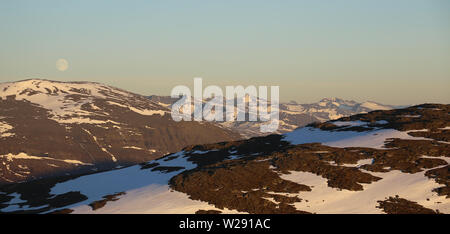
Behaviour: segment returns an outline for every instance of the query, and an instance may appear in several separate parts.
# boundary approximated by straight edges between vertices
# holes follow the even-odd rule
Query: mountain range
[[[344,100],[339,98],[325,98],[316,103],[304,104],[299,104],[293,101],[286,103],[280,103],[279,108],[279,128],[275,133],[282,134],[314,122],[322,122],[360,113],[366,113],[375,110],[387,110],[395,108],[399,108],[399,106],[385,105],[374,102],[368,101],[360,103],[353,101]],[[261,121],[236,121],[236,116],[233,121],[216,122],[220,125],[232,131],[240,133],[244,137],[248,138],[250,137],[267,135],[267,133],[261,133],[260,128],[261,124],[267,124],[267,122]],[[148,96],[153,101],[157,102],[159,104],[170,108],[172,104],[178,100],[178,99],[167,96],[155,96]],[[248,103],[250,99],[247,95],[244,101],[247,109],[243,110],[248,112]],[[270,106],[270,102],[254,98],[254,102],[263,102]],[[258,107],[258,111],[260,111],[261,107]],[[195,109],[192,105],[193,111]]]
[[[186,121],[176,122],[171,119],[170,110],[171,106],[177,99],[161,96],[143,96],[117,88],[93,82],[63,82],[35,79],[0,84],[0,184],[28,181],[51,176],[76,175],[105,170],[132,165],[161,157],[167,154],[176,152],[190,145],[202,144],[243,139],[261,135],[259,126],[264,122],[237,121],[221,122],[204,122]],[[367,112],[376,109],[389,109],[393,107],[370,102],[360,103],[333,98],[324,99],[317,103],[309,104],[284,103],[280,105],[280,129],[275,133],[284,133],[313,122],[321,122],[357,113]]]

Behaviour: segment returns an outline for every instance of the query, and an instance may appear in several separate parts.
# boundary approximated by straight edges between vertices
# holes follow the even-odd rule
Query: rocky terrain
[[[176,152],[189,145],[209,143],[239,139],[240,135],[213,124],[193,122],[174,122],[171,118],[169,109],[145,97],[116,88],[96,83],[86,82],[59,82],[44,80],[26,80],[17,82],[0,84],[0,184],[26,181],[50,176],[79,174],[112,169],[118,167],[132,165],[157,158],[172,152]]]
[[[0,212],[11,213],[304,213],[428,213],[450,213],[449,173],[450,151],[450,105],[425,104],[402,109],[374,111],[366,114],[359,114],[323,123],[315,123],[282,135],[272,135],[241,140],[185,147],[182,151],[155,160],[124,168],[82,176],[69,176],[37,180],[25,183],[7,185],[0,188]]]
[[[280,119],[278,131],[274,132],[280,134],[286,133],[292,131],[297,128],[302,127],[314,122],[323,122],[360,113],[366,113],[375,110],[387,110],[395,108],[395,106],[381,104],[369,101],[360,103],[353,101],[344,100],[339,98],[324,98],[318,102],[307,104],[299,104],[295,102],[284,103],[280,103],[279,110],[279,117]],[[255,122],[247,121],[237,121],[235,118],[233,121],[223,122],[218,122],[217,124],[240,134],[247,138],[251,137],[267,135],[267,133],[260,133],[260,126],[266,122],[260,121]],[[165,96],[150,96],[149,99],[156,102],[161,105],[170,108],[173,103],[177,101],[177,99]],[[248,105],[249,98],[248,97],[243,101]],[[255,99],[255,101],[260,101],[259,99]],[[271,105],[269,101],[267,105]]]

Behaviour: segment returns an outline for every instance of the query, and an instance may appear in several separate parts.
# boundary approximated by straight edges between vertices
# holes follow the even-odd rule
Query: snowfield
[[[327,179],[309,172],[303,172],[291,171],[292,174],[282,175],[282,178],[288,180],[298,183],[305,184],[313,187],[311,192],[305,192],[297,194],[304,200],[294,204],[297,209],[315,213],[337,214],[342,213],[362,214],[371,213],[383,213],[381,209],[376,208],[378,201],[383,200],[387,197],[397,195],[403,198],[417,202],[421,205],[445,213],[450,213],[450,202],[443,196],[439,196],[434,192],[432,192],[433,189],[442,186],[424,175],[426,171],[413,174],[403,173],[395,170],[385,173],[366,172],[383,179],[369,184],[362,184],[365,190],[359,191],[339,190],[328,186]]]
[[[354,131],[324,131],[320,129],[309,127],[305,127],[286,134],[285,140],[286,140],[293,144],[316,143],[321,143],[324,145],[335,147],[366,147],[379,149],[383,149],[385,144],[389,139],[394,138],[414,140],[432,140],[427,138],[410,136],[407,131],[400,131],[393,129],[379,129],[371,131],[358,132]],[[360,126],[359,123],[354,123],[354,126]]]
[[[382,105],[378,103],[368,101],[363,103],[362,102],[361,106],[369,109],[376,110],[387,110],[391,109],[390,107],[383,105]]]
[[[170,156],[171,160],[165,161],[167,158],[156,160],[152,163],[159,163],[159,167],[179,167],[184,169],[168,173],[161,171],[151,171],[151,169],[141,169],[140,165],[125,168],[81,177],[61,183],[56,184],[51,190],[50,194],[54,196],[66,193],[69,191],[79,191],[90,199],[79,203],[65,207],[73,209],[75,213],[177,213],[193,213],[200,209],[211,210],[209,209],[219,210],[205,202],[191,200],[186,194],[171,190],[168,185],[170,178],[183,171],[193,169],[196,165],[186,160],[183,153],[181,152]],[[103,199],[103,196],[115,194],[121,192],[125,192],[118,201],[109,202],[102,208],[94,211],[88,204]],[[224,209],[222,213],[236,213],[238,212]],[[10,207],[3,211],[14,211],[14,207]],[[12,203],[17,202],[17,200],[13,200]]]

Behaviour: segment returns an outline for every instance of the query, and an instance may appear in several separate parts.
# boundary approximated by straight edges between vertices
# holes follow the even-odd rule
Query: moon
[[[59,59],[56,62],[56,66],[57,70],[62,71],[64,71],[68,69],[69,65],[67,60],[65,59],[61,59],[63,58]]]

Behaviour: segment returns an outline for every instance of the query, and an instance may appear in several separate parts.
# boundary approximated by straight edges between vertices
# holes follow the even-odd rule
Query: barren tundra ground
[[[182,151],[155,160],[124,168],[77,177],[61,177],[2,186],[0,212],[28,213],[247,213],[450,213],[449,191],[450,133],[450,105],[425,104],[401,109],[383,110],[341,118],[337,120],[313,124],[282,135],[272,135],[242,140],[185,147]]]

